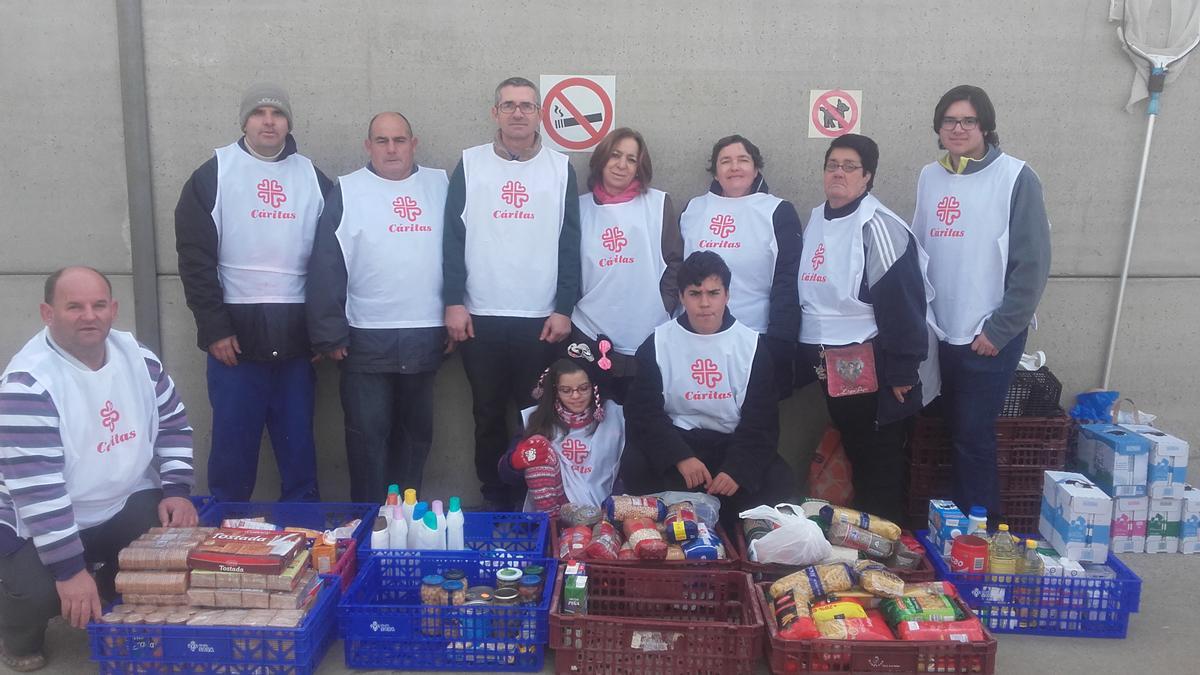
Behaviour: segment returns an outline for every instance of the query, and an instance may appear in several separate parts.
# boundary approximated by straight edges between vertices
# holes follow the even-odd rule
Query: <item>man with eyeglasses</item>
[[[995,424],[1025,345],[1028,330],[1047,281],[1050,265],[1050,230],[1039,176],[1022,161],[1000,151],[995,110],[987,94],[979,87],[960,85],[945,93],[935,108],[933,126],[946,156],[924,167],[920,175],[913,231],[929,256],[928,277],[936,294],[932,302],[938,328],[943,410],[954,445],[954,498],[964,511],[976,505],[984,506],[993,521],[1002,517],[996,462]]]
[[[475,464],[486,509],[510,511],[515,498],[496,470],[508,441],[507,406],[511,399],[520,410],[532,404],[530,390],[552,357],[552,345],[570,335],[570,316],[578,295],[580,275],[580,223],[575,175],[565,155],[542,146],[538,128],[540,108],[538,88],[526,78],[512,77],[497,85],[491,115],[498,128],[493,141],[465,150],[451,178],[446,203],[443,253],[445,322],[450,341],[462,345],[463,365],[471,386],[475,432]]]

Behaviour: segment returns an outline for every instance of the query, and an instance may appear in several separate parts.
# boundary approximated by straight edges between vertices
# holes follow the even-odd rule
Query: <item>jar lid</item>
[[[504,568],[497,571],[496,576],[498,580],[509,582],[515,582],[520,580],[523,575],[522,571],[516,568]]]
[[[497,589],[493,596],[493,600],[497,602],[507,602],[516,601],[519,596],[517,589],[511,588],[504,588],[500,589]]]
[[[524,568],[524,574],[529,575],[544,576],[544,567],[540,565],[529,565]]]
[[[463,581],[455,580],[447,580],[442,584],[442,588],[447,591],[460,591],[464,589]]]
[[[440,575],[432,574],[426,576],[422,578],[422,583],[428,585],[434,585],[441,586],[445,582],[445,578]]]
[[[461,581],[465,579],[465,572],[460,569],[450,569],[445,572],[442,576],[447,580],[457,580]]]
[[[466,591],[470,594],[484,594],[491,596],[494,592],[494,587],[485,585],[470,586]]]
[[[541,581],[541,576],[531,574],[527,574],[521,578],[520,584],[524,586],[535,586],[540,585]]]
[[[478,599],[469,599],[464,602],[462,606],[487,606],[491,604],[490,600]]]

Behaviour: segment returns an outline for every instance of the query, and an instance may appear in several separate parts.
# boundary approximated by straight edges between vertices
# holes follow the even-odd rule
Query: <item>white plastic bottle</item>
[[[409,530],[408,525],[402,510],[399,506],[393,506],[389,507],[385,506],[383,510],[391,511],[391,517],[389,521],[388,530],[388,539],[389,543],[388,548],[393,549],[403,549],[408,548],[408,534]]]
[[[428,510],[427,505],[423,502],[417,502],[414,507],[413,512],[413,519],[409,526],[408,533],[408,549],[416,549],[423,548],[419,545],[418,536],[421,530],[420,525],[421,521]]]
[[[439,544],[438,548],[442,550],[446,550],[447,546],[446,534],[447,530],[447,524],[446,517],[443,510],[443,504],[441,500],[433,500],[431,510],[435,514],[437,522],[437,527],[439,534]]]
[[[455,495],[449,498],[449,511],[446,515],[446,524],[447,546],[447,550],[461,550],[465,549],[464,529],[465,522],[465,518],[461,508],[461,499]]]
[[[406,525],[411,532],[414,519],[413,512],[417,502],[416,496],[416,489],[409,488],[404,490],[401,506],[403,516],[407,522]]]
[[[387,548],[388,544],[388,527],[386,518],[383,516],[377,516],[374,521],[371,536],[371,545],[372,549],[378,549]]]
[[[428,511],[420,521],[415,524],[415,528],[417,531],[417,549],[424,550],[436,549],[439,535],[436,516],[432,511]]]

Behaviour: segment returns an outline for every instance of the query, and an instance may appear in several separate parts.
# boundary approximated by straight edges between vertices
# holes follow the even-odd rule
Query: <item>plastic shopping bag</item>
[[[810,465],[809,486],[809,496],[827,501],[835,505],[850,505],[854,495],[852,483],[852,468],[841,443],[840,433],[833,426],[827,426]]]
[[[762,505],[738,514],[741,519],[764,519],[779,526],[775,529],[750,543],[748,554],[751,561],[803,566],[814,564],[824,560],[832,554],[832,547],[817,524],[805,517],[800,507],[788,504],[781,504],[774,507]],[[790,511],[779,507],[790,507]]]

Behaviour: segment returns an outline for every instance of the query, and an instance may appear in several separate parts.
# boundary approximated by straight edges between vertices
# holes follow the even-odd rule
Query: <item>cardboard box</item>
[[[294,533],[284,533],[231,529],[219,529],[201,544],[193,549],[188,556],[188,566],[194,570],[207,570],[231,573],[280,575],[304,547],[306,541],[302,534]],[[265,579],[259,589],[265,589]]]
[[[587,614],[588,608],[588,590],[587,586],[588,580],[585,564],[573,561],[567,565],[564,576],[563,601],[562,613],[567,614]]]
[[[1113,500],[1112,536],[1111,549],[1113,553],[1139,553],[1144,552],[1146,543],[1146,525],[1148,516],[1149,502],[1149,497],[1122,497]]]
[[[1148,456],[1148,496],[1156,498],[1182,497],[1185,484],[1190,447],[1187,442],[1148,425],[1119,425],[1142,436],[1150,442],[1150,448]]]
[[[943,557],[949,556],[952,543],[954,538],[968,531],[968,519],[961,511],[953,501],[933,499],[929,503],[928,521],[930,541],[938,548]]]
[[[1181,527],[1179,545],[1179,552],[1186,554],[1193,554],[1200,553],[1200,491],[1190,485],[1185,484],[1182,494]]]
[[[1112,424],[1081,425],[1078,441],[1077,457],[1086,474],[1104,491],[1114,497],[1146,496],[1147,492],[1147,472],[1150,441],[1141,435]]]
[[[1045,471],[1042,504],[1038,530],[1064,558],[1084,562],[1102,562],[1107,559],[1111,534],[1112,512],[1112,499],[1083,475],[1071,472]]]
[[[1147,524],[1146,553],[1174,553],[1179,551],[1182,509],[1184,500],[1179,498],[1150,499]]]

